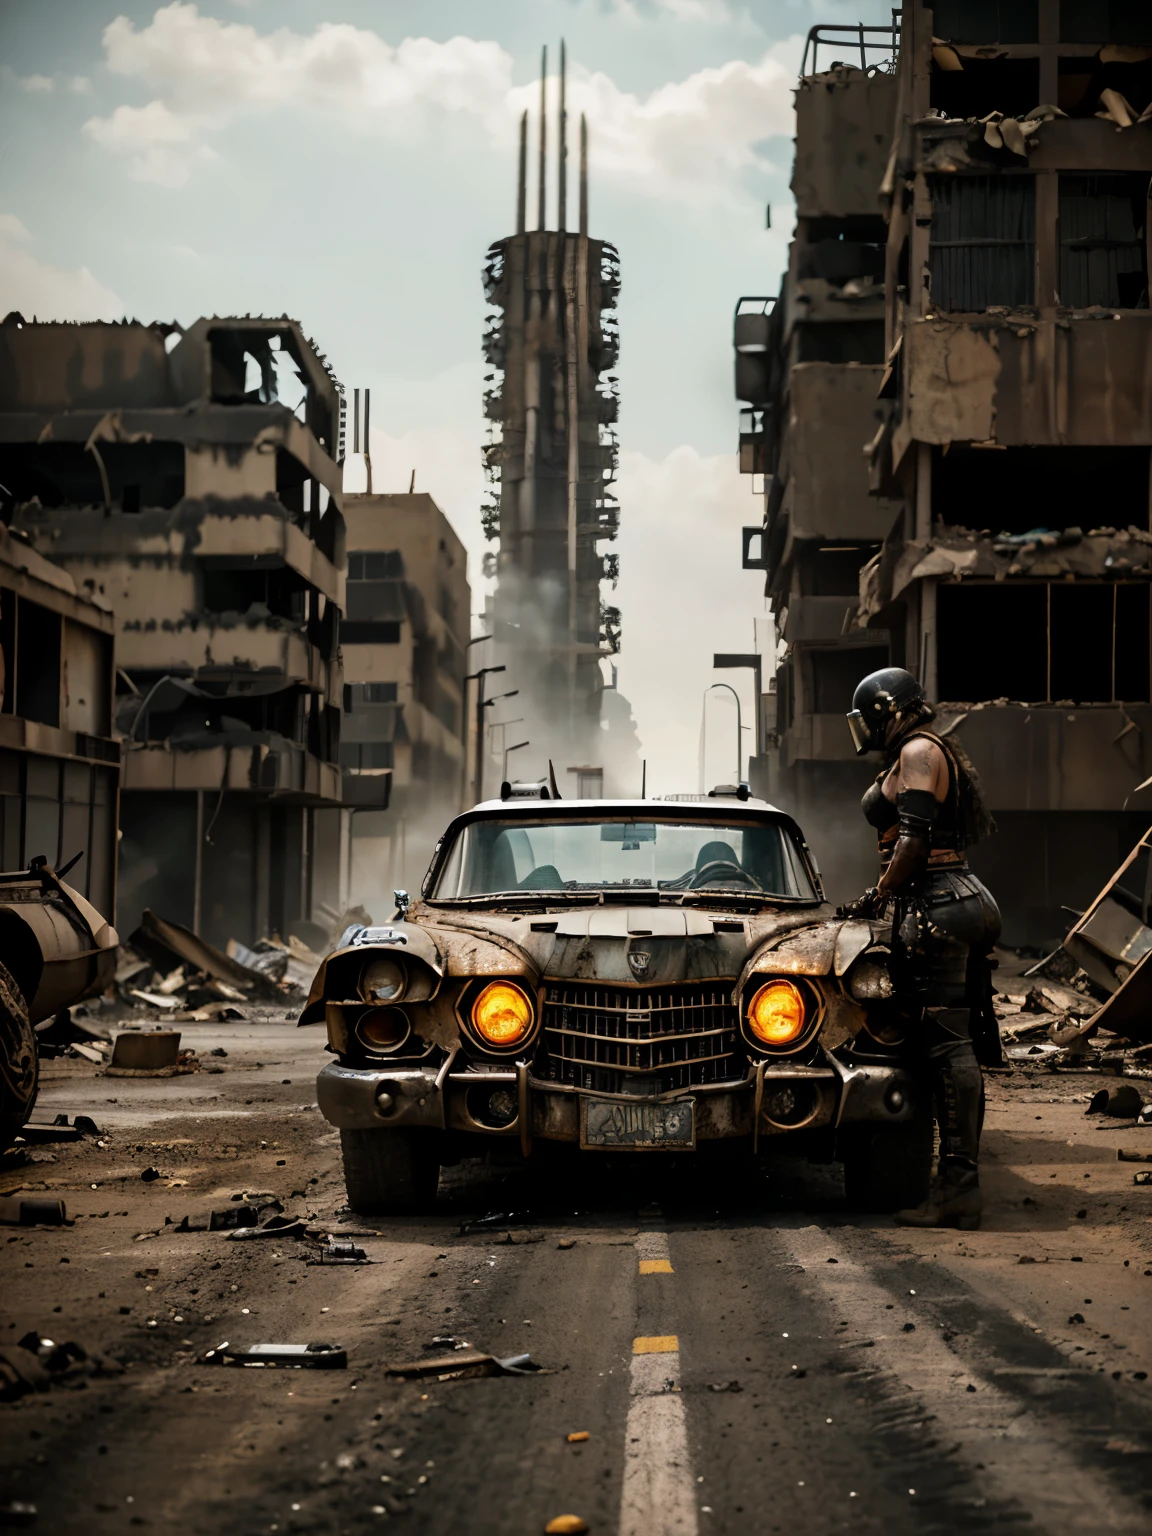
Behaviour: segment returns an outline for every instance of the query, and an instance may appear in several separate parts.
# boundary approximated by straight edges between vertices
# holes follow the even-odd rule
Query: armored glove
[[[887,896],[881,895],[876,886],[866,889],[863,895],[850,902],[836,908],[836,917],[872,919],[881,914],[888,900]]]

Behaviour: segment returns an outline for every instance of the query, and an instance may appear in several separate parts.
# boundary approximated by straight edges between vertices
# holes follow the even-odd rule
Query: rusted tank
[[[36,1099],[39,1075],[34,1025],[105,989],[113,978],[119,940],[114,928],[85,897],[66,883],[43,859],[35,859],[26,871],[0,872],[0,1146],[7,1146],[29,1118]]]

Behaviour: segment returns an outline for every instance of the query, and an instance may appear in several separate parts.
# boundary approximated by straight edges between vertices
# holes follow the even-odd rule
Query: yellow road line
[[[666,1273],[670,1274],[674,1272],[670,1261],[666,1259],[641,1259],[639,1263],[639,1271],[641,1275],[649,1274]]]
[[[633,1340],[633,1355],[679,1352],[678,1336],[674,1335],[659,1336],[637,1337]]]

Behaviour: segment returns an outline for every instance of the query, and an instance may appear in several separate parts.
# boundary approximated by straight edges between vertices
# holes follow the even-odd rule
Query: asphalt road
[[[986,1137],[989,1219],[977,1234],[911,1232],[845,1212],[833,1169],[781,1163],[767,1175],[665,1155],[630,1165],[598,1161],[526,1172],[465,1165],[446,1173],[433,1215],[373,1223],[344,1215],[336,1139],[312,1106],[317,1034],[275,1025],[189,1028],[186,1041],[224,1070],[164,1081],[104,1079],[84,1062],[50,1065],[40,1113],[89,1112],[106,1131],[102,1141],[41,1148],[45,1161],[3,1168],[3,1187],[63,1194],[76,1224],[63,1229],[7,1230],[1,1342],[9,1346],[29,1329],[105,1352],[123,1371],[73,1379],[1,1407],[0,1499],[35,1502],[39,1528],[96,1535],[143,1527],[231,1536],[268,1532],[357,1532],[398,1521],[409,1533],[536,1533],[558,1514],[577,1514],[592,1532],[677,1536],[714,1532],[954,1531],[1145,1532],[1152,1502],[1152,1231],[1152,1193],[1115,1154],[1152,1132],[1085,1118],[1083,1100],[1099,1079],[1023,1069],[992,1079]],[[174,1232],[183,1214],[225,1204],[240,1191],[274,1191],[286,1208],[333,1232],[354,1231],[372,1263],[341,1268],[307,1264],[313,1248],[297,1239],[234,1241],[223,1232]],[[388,1365],[428,1358],[437,1335],[501,1356],[530,1352],[540,1375],[410,1381],[386,1375]],[[349,1351],[344,1372],[230,1369],[202,1361],[222,1341],[333,1342]],[[491,1212],[516,1217],[487,1231],[460,1228]]]

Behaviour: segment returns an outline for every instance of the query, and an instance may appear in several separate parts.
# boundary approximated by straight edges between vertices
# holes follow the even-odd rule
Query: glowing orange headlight
[[[806,1020],[806,1006],[804,996],[792,981],[777,979],[761,987],[754,996],[748,1010],[748,1026],[755,1038],[765,1045],[779,1047],[791,1044],[802,1035]]]
[[[477,995],[471,1007],[471,1022],[481,1039],[494,1047],[507,1048],[515,1046],[529,1034],[533,1023],[533,1010],[531,1002],[521,988],[510,982],[498,981],[487,984]]]

